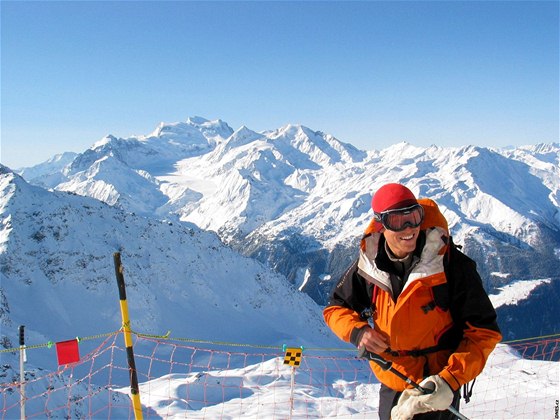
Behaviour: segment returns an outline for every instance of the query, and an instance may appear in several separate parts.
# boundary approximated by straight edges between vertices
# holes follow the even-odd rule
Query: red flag
[[[73,339],[56,343],[56,348],[58,361],[58,365],[62,365],[77,362],[80,360],[78,341],[77,339]]]

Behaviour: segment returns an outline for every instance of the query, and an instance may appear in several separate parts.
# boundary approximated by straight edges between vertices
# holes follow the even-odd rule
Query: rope
[[[204,344],[233,347],[242,347],[264,349],[282,350],[284,346],[240,343],[229,342],[176,337],[170,337],[171,332],[169,329],[164,335],[148,334],[135,331],[130,332],[139,337],[146,338],[177,341],[182,342],[187,342],[199,344]],[[502,341],[501,344],[510,344],[529,341],[536,341],[544,339],[556,338],[560,338],[560,332],[552,334],[514,340]],[[78,342],[92,340],[117,334],[122,332],[122,328],[116,331],[83,337],[76,337]],[[346,352],[354,350],[351,348],[315,347],[304,347],[308,351],[323,351],[325,352],[342,351]],[[48,341],[47,343],[25,346],[26,350],[42,348],[51,348],[55,343]],[[1,349],[0,354],[20,351],[20,347],[12,347],[14,348]]]
[[[195,339],[191,338],[171,337],[170,336],[171,331],[167,331],[166,335],[155,335],[142,333],[134,331],[130,331],[138,337],[160,339],[165,339],[174,341],[195,343],[200,344],[205,344],[226,346],[233,347],[243,347],[265,349],[277,349],[280,347],[276,345],[266,345],[254,344],[238,343],[223,341],[218,341]],[[560,333],[554,333],[556,334],[545,335],[520,339],[504,341],[500,342],[503,344],[509,344],[528,341],[537,341],[550,338],[560,338]],[[346,352],[354,350],[351,348],[315,347],[305,347],[305,350],[310,351],[323,351],[327,352],[340,351]]]
[[[77,342],[92,340],[118,334],[122,330],[120,330],[109,333],[105,333],[84,337],[76,337]],[[26,345],[24,346],[26,350],[42,348],[51,348],[55,343],[52,341],[48,341],[47,343],[32,345]],[[16,348],[0,349],[0,353],[4,353],[15,352],[19,351],[22,347],[14,347]]]
[[[170,331],[165,335],[152,335],[140,333],[133,331],[131,332],[139,337],[147,338],[164,339],[173,341],[186,342],[201,344],[207,344],[224,346],[235,347],[245,347],[267,349],[276,349],[283,348],[280,346],[252,344],[237,343],[222,341],[217,341],[187,338],[169,337]]]
[[[542,339],[555,338],[560,338],[560,333],[556,333],[554,334],[546,335],[535,337],[520,339],[505,341],[500,342],[503,344],[510,344],[519,342],[530,341],[537,341]]]
[[[139,337],[145,338],[162,339],[183,342],[188,342],[200,344],[207,344],[234,347],[243,347],[263,349],[282,349],[285,346],[238,343],[223,341],[217,341],[197,339],[190,338],[170,337],[171,332],[169,329],[165,335],[158,335],[142,333],[132,330],[131,333]],[[305,350],[312,351],[348,351],[353,349],[351,348],[347,348],[309,347],[305,347]]]

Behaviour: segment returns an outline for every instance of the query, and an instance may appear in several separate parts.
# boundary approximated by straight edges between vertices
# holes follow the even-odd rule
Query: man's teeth
[[[401,237],[402,240],[409,240],[413,238],[414,236],[413,234],[405,237]]]

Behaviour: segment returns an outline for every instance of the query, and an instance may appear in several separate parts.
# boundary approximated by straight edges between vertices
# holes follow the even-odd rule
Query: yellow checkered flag
[[[297,367],[301,364],[301,359],[303,351],[304,350],[300,347],[301,348],[285,348],[285,353],[284,364],[292,366]]]

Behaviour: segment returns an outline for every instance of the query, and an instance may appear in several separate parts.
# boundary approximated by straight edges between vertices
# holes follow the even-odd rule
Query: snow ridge
[[[41,166],[44,175],[29,181],[52,188],[95,198],[126,211],[149,217],[193,224],[202,229],[216,232],[222,241],[282,273],[320,304],[324,304],[332,284],[354,258],[360,236],[372,217],[370,207],[372,194],[386,182],[402,182],[418,195],[436,200],[447,219],[454,239],[477,263],[486,287],[492,293],[512,281],[557,277],[560,267],[560,147],[558,143],[503,149],[468,146],[448,148],[433,146],[425,148],[402,142],[378,151],[362,151],[327,134],[301,125],[289,124],[281,128],[257,133],[244,126],[235,131],[222,121],[193,117],[184,122],[159,125],[151,135],[125,139],[111,137],[79,155],[67,167]],[[491,276],[493,272],[509,273],[507,278]],[[554,280],[546,287],[555,288],[558,282]]]

